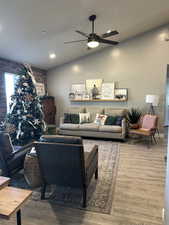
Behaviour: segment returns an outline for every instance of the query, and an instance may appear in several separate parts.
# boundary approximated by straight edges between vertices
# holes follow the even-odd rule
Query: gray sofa
[[[117,139],[125,140],[127,132],[127,125],[125,117],[127,110],[124,108],[104,108],[106,109],[95,107],[82,108],[78,107],[72,107],[67,110],[67,112],[71,113],[88,112],[90,113],[91,117],[91,122],[89,123],[80,124],[64,123],[64,119],[65,118],[61,117],[60,122],[58,133],[62,135],[80,136],[83,137],[91,137]],[[122,121],[121,126],[113,125],[98,125],[94,123],[94,119],[95,119],[97,113],[102,114],[122,116],[124,117]]]

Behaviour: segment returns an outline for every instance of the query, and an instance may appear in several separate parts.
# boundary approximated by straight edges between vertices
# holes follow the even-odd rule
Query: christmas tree
[[[9,132],[13,143],[15,145],[23,145],[28,143],[33,140],[38,140],[45,130],[45,123],[43,119],[43,114],[41,106],[39,97],[37,95],[35,84],[36,82],[33,76],[32,69],[28,66],[23,66],[16,81],[14,95],[11,96],[11,101],[9,113],[7,115],[5,123],[7,129],[11,131]]]

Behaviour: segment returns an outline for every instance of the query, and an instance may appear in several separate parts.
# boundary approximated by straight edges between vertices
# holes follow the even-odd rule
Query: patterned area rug
[[[98,180],[92,179],[87,192],[87,205],[86,209],[81,207],[82,201],[82,195],[81,190],[74,189],[70,188],[59,187],[53,186],[48,189],[46,194],[47,200],[44,200],[52,203],[50,204],[58,204],[66,207],[70,207],[82,209],[105,214],[110,214],[112,206],[113,199],[113,195],[115,190],[115,187],[117,172],[119,156],[119,147],[118,143],[114,143],[109,141],[84,140],[84,147],[85,151],[90,151],[96,143],[99,147],[99,176]],[[12,182],[12,186],[17,186],[17,187],[21,186],[23,188],[29,188],[23,181],[23,175],[18,180],[17,176]],[[40,191],[40,189],[33,190],[32,200],[36,201],[40,201]]]

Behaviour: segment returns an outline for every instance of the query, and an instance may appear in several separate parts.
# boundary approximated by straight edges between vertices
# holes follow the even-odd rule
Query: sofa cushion
[[[79,130],[85,130],[94,131],[98,131],[99,127],[100,126],[94,123],[87,123],[85,124],[80,124],[79,126]]]
[[[106,132],[121,133],[122,131],[122,130],[121,126],[113,125],[102,125],[104,126],[99,126],[99,131],[102,132]]]
[[[78,130],[79,126],[79,124],[66,123],[62,123],[61,125],[60,123],[60,128],[63,129],[74,130]]]

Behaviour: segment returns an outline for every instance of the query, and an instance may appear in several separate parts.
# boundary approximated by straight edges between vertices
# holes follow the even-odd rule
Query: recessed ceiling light
[[[46,35],[47,33],[47,31],[45,30],[43,30],[41,31],[43,35]]]
[[[56,54],[54,53],[50,53],[52,54],[49,54],[50,59],[55,59],[56,58]]]
[[[107,33],[111,33],[111,32],[110,28],[108,31],[107,29]]]

